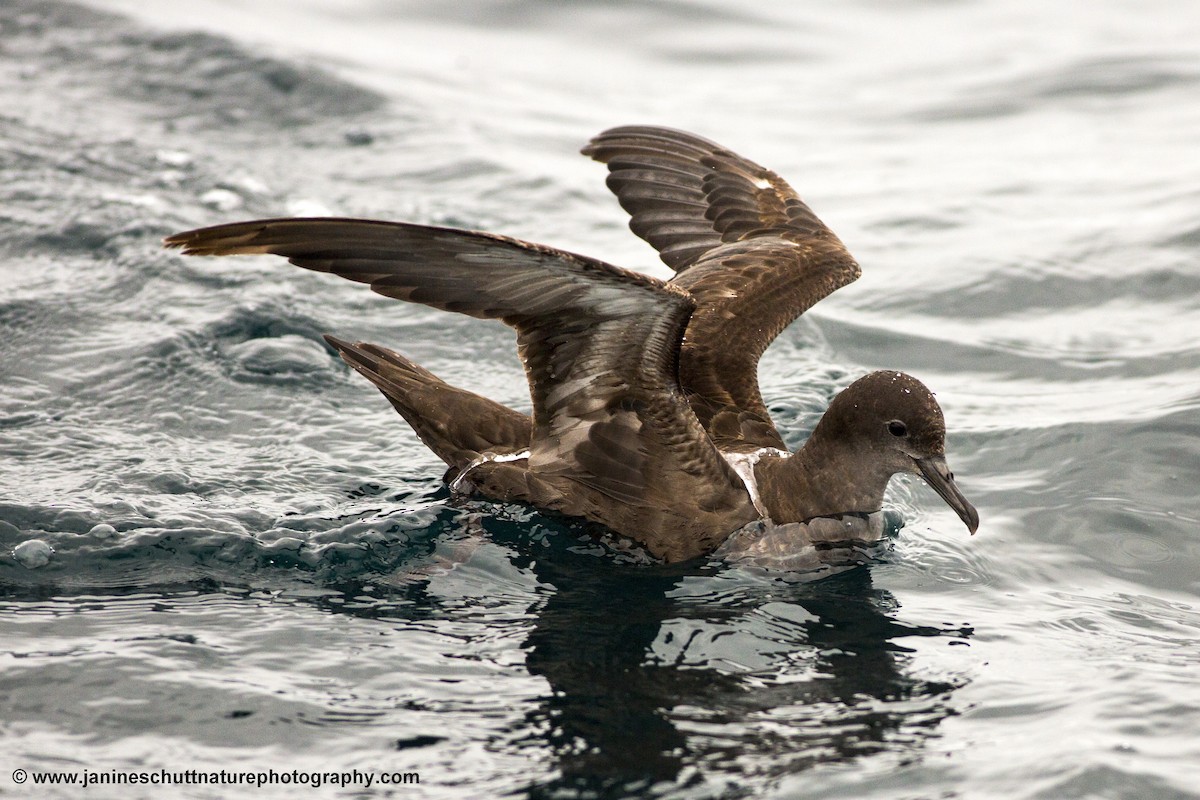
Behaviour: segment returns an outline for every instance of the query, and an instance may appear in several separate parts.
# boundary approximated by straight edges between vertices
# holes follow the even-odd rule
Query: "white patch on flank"
[[[775,448],[765,447],[750,453],[734,453],[722,452],[721,454],[742,480],[755,508],[763,519],[770,519],[761,501],[754,472],[754,467],[761,458],[768,455],[775,456],[789,456],[787,452]]]
[[[449,485],[450,491],[457,492],[470,471],[485,463],[494,462],[509,462],[530,458],[530,450],[526,450],[503,454],[497,454],[489,451],[481,454],[471,461]]]
[[[768,180],[764,178],[760,178],[754,181],[754,185],[758,188],[763,189],[769,189],[773,187],[772,183]]]

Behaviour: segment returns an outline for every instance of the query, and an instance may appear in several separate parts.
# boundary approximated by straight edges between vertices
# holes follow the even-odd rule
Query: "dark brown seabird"
[[[876,542],[882,534],[882,498],[892,474],[919,473],[975,533],[979,515],[958,489],[944,459],[944,416],[932,393],[917,379],[899,372],[876,372],[860,378],[835,397],[805,445],[789,455],[761,397],[757,381],[758,359],[773,339],[811,305],[860,276],[860,268],[840,241],[778,175],[703,138],[667,128],[629,125],[596,136],[581,152],[609,166],[607,184],[631,216],[630,229],[655,247],[676,275],[668,283],[576,254],[493,234],[403,223],[333,218],[272,219],[229,224],[174,234],[164,242],[191,255],[276,254],[299,266],[365,283],[382,295],[506,323],[516,329],[532,397],[530,416],[445,382],[390,349],[326,337],[348,363],[375,384],[428,447],[447,463],[451,488],[589,519],[635,541],[659,558],[672,563],[712,553],[787,568],[813,565],[816,545]]]

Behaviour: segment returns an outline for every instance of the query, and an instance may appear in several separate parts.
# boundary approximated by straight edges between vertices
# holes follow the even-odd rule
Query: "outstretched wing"
[[[671,129],[647,126],[616,127],[597,136],[582,151],[609,166],[607,183],[631,217],[630,228],[658,250],[664,262],[678,273],[672,283],[687,289],[698,305],[688,325],[680,359],[680,380],[693,408],[719,448],[783,446],[759,393],[756,364],[768,345],[787,326],[814,303],[859,277],[860,269],[843,245],[779,175],[706,139]]]
[[[633,504],[675,502],[667,493],[681,480],[690,487],[725,494],[742,490],[739,480],[713,446],[678,391],[676,368],[680,339],[694,304],[686,290],[579,255],[490,234],[408,224],[346,219],[269,219],[214,227],[169,236],[165,244],[199,255],[270,253],[286,257],[293,264],[365,283],[380,294],[482,318],[500,319],[516,329],[533,401],[530,470],[568,477],[616,499]]]
[[[610,172],[606,182],[631,217],[630,229],[657,249],[665,263],[678,273],[687,269],[719,245],[759,238],[781,238],[796,242],[835,237],[783,179],[775,173],[704,138],[678,130],[652,126],[627,126],[610,129],[594,137],[581,152],[607,165]]]

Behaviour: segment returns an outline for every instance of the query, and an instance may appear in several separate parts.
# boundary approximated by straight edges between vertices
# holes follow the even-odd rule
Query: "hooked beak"
[[[931,488],[955,511],[969,529],[970,534],[974,535],[979,525],[978,511],[967,500],[958,488],[943,455],[915,460],[922,475]]]

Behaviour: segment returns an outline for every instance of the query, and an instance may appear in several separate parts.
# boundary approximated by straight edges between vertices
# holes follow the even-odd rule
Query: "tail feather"
[[[326,334],[326,339],[349,365],[373,383],[414,430],[422,442],[453,469],[462,470],[483,452],[502,454],[529,449],[532,427],[530,417],[472,392],[451,385],[398,353],[376,345],[360,342],[352,343]]]

